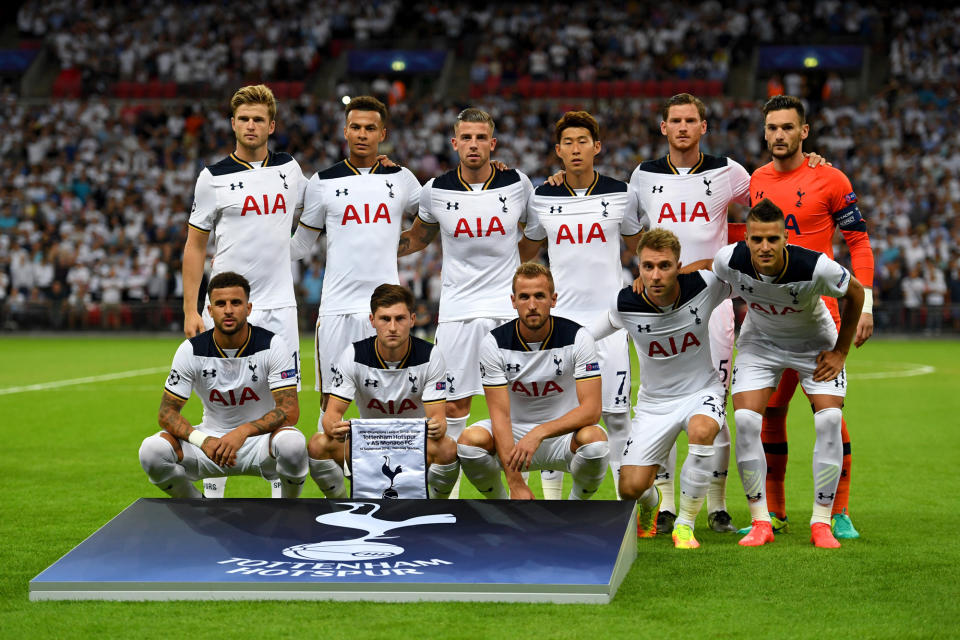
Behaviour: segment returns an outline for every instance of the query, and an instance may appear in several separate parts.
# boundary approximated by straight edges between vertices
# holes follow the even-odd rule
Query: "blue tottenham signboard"
[[[634,504],[614,501],[346,500],[294,500],[244,499],[206,500],[140,499],[30,582],[30,600],[99,599],[115,600],[238,599],[444,600],[609,603],[637,555]]]

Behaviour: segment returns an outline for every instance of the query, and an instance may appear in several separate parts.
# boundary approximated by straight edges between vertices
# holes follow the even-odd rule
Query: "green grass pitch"
[[[714,534],[698,522],[699,552],[676,552],[667,536],[639,542],[638,558],[612,604],[606,606],[454,603],[209,602],[118,603],[100,602],[28,602],[28,581],[139,497],[160,497],[138,466],[137,451],[141,439],[156,430],[156,413],[166,372],[179,339],[169,338],[0,338],[0,423],[3,436],[0,514],[0,638],[75,637],[210,637],[434,638],[785,637],[790,638],[955,637],[960,635],[960,555],[955,537],[960,533],[960,342],[872,341],[848,359],[850,386],[846,411],[854,449],[852,516],[863,537],[834,552],[811,548],[806,525],[812,500],[811,459],[813,432],[809,408],[798,393],[791,410],[788,508],[794,530],[761,549],[739,549],[736,536]],[[308,435],[313,432],[319,405],[307,360],[300,427]],[[728,482],[728,504],[736,524],[745,525],[749,514],[734,470]],[[267,482],[236,477],[228,483],[227,496],[267,497]],[[140,370],[145,373],[50,388],[47,383]],[[612,481],[608,478],[597,498],[614,499]],[[199,401],[193,397],[184,413],[197,420]],[[310,480],[303,496],[322,497]],[[478,496],[471,486],[464,485],[463,497]],[[474,417],[484,410],[481,402],[475,404]]]

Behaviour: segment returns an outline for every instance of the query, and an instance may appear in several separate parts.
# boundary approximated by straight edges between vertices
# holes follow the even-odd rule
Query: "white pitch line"
[[[884,371],[868,373],[854,373],[847,376],[855,379],[881,379],[899,377],[912,377],[930,374],[936,371],[935,367],[917,363],[896,363],[912,368],[898,371]],[[859,364],[867,364],[863,362]]]
[[[7,395],[35,391],[40,391],[89,383],[93,383],[159,373],[168,371],[168,367],[155,367],[151,368],[132,370],[95,376],[91,376],[36,384],[4,388],[0,388],[0,395]]]

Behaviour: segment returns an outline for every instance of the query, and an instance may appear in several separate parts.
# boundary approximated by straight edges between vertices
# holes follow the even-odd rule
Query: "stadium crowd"
[[[18,14],[18,29],[26,38],[47,39],[62,69],[78,68],[84,79],[85,95],[105,94],[112,83],[124,80],[142,82],[153,80],[176,82],[180,87],[215,94],[260,78],[276,80],[301,80],[329,55],[333,40],[364,41],[390,30],[401,4],[397,0],[357,3],[329,0],[305,4],[291,0],[248,0],[231,4],[228,12],[218,3],[168,2],[152,0],[142,5],[110,3],[35,0],[24,3]],[[249,19],[253,16],[270,19],[264,22]]]
[[[164,302],[182,296],[180,261],[196,175],[202,165],[227,155],[235,145],[225,105],[205,101],[137,104],[92,98],[29,105],[8,92],[1,96],[7,117],[0,123],[0,304],[4,320],[19,326],[137,326],[128,301]],[[804,20],[821,29],[875,35],[889,27],[895,28],[889,44],[890,83],[870,100],[854,101],[837,91],[811,115],[810,149],[816,149],[852,178],[868,222],[877,268],[877,326],[939,331],[944,324],[960,331],[960,137],[950,125],[958,119],[956,87],[960,75],[960,9],[903,9],[885,16],[857,3],[817,3],[811,13],[745,10],[724,19],[716,43],[757,36],[758,25],[768,25],[772,37],[800,27]],[[240,51],[252,32],[194,30],[177,36],[184,13],[158,7],[127,21],[130,8],[28,1],[20,12],[20,30],[58,40],[59,34],[86,34],[63,39],[77,64],[91,64],[96,73],[123,73],[124,51],[138,51],[130,69],[143,74],[159,68],[161,48],[225,46],[222,61],[207,69],[216,82],[234,83],[249,77]],[[496,48],[523,47],[535,52],[538,43],[529,40],[558,41],[556,30],[578,25],[592,32],[593,45],[584,50],[636,57],[645,45],[658,54],[656,42],[625,44],[618,29],[636,16],[613,13],[582,23],[575,12],[546,30],[530,26],[532,12],[521,7],[499,6],[469,13],[424,4],[422,28],[451,36],[469,29],[465,21],[479,21],[488,51],[475,59],[506,60]],[[449,142],[453,120],[464,105],[415,97],[392,108],[388,140],[382,148],[423,182],[457,164]],[[558,168],[549,131],[553,122],[574,103],[492,97],[481,102],[496,117],[498,145],[495,158],[525,171],[536,184]],[[665,144],[659,130],[659,99],[619,100],[586,105],[602,123],[600,171],[625,180],[640,160],[664,154]],[[307,176],[343,158],[342,104],[306,96],[280,104],[272,147],[293,153]],[[702,142],[706,152],[734,157],[751,171],[767,161],[757,102],[726,99],[708,100],[708,133]],[[267,40],[288,43],[296,41],[315,52],[332,34],[390,28],[399,3],[379,3],[369,10],[329,1],[313,8],[327,17],[318,21],[298,13],[279,23]],[[429,309],[439,298],[439,247],[401,260],[401,279]],[[312,261],[295,266],[302,300],[315,312],[323,277],[322,242]],[[671,23],[684,49],[708,50],[698,39],[710,29],[683,30],[709,20],[717,8],[708,2],[688,22]],[[157,329],[180,321],[177,304],[153,306],[149,320]],[[110,72],[96,69],[96,52],[115,46],[120,66]],[[661,5],[650,24],[669,19],[672,10]],[[535,73],[531,60],[517,59],[518,71]],[[583,68],[570,59],[564,68]]]

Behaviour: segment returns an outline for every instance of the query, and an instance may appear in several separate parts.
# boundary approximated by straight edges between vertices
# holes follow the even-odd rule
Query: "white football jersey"
[[[203,169],[197,179],[193,208],[189,218],[189,225],[202,232],[215,232],[215,254],[212,264],[212,274],[230,271],[243,275],[251,284],[250,300],[257,309],[271,309],[296,306],[293,284],[290,243],[295,218],[302,208],[305,181],[298,163],[289,154],[269,152],[261,167],[255,167],[232,154],[219,162]]]
[[[383,361],[376,347],[376,337],[371,337],[354,343],[344,350],[333,376],[332,395],[348,403],[355,400],[361,418],[412,418],[425,417],[424,405],[442,402],[446,400],[446,366],[439,349],[427,341],[411,336],[409,348],[403,360],[394,367]]]
[[[421,197],[419,216],[423,223],[440,226],[443,258],[439,321],[453,321],[487,317],[509,317],[515,314],[511,304],[512,278],[520,262],[517,244],[521,235],[519,224],[526,222],[526,205],[533,188],[527,176],[516,170],[500,171],[495,169],[481,189],[475,190],[463,180],[459,168],[431,180],[424,186]]]
[[[303,214],[294,241],[295,247],[304,244],[312,246],[319,232],[325,230],[327,246],[326,261],[319,315],[336,315],[367,312],[372,291],[382,283],[399,284],[396,254],[404,213],[414,214],[419,208],[421,185],[407,168],[382,166],[378,163],[367,172],[353,166],[347,159],[313,175],[307,184]],[[309,236],[308,242],[298,242],[304,236]]]
[[[681,262],[685,264],[714,257],[719,249],[728,243],[728,205],[733,202],[749,206],[749,191],[750,175],[741,165],[731,159],[701,153],[699,162],[682,176],[667,156],[640,164],[634,171],[630,180],[631,190],[639,201],[640,217],[646,228],[664,227],[675,233],[681,244]]]
[[[730,295],[730,285],[722,281],[709,271],[703,270],[678,276],[680,295],[670,309],[664,311],[647,297],[645,293],[637,294],[628,286],[620,291],[609,314],[609,324],[616,328],[625,328],[633,339],[638,356],[642,382],[638,392],[637,407],[645,400],[667,400],[683,397],[711,387],[724,389],[712,362],[710,343],[709,321],[714,309]]]
[[[738,340],[739,346],[754,342],[774,344],[777,348],[795,352],[832,349],[837,339],[837,327],[821,296],[842,297],[846,293],[851,277],[849,271],[823,254],[794,245],[787,245],[784,268],[777,276],[765,279],[758,274],[753,265],[748,247],[743,241],[721,248],[714,261],[713,269],[717,276],[731,284],[734,295],[744,298],[748,309]]]
[[[165,385],[165,391],[184,400],[188,400],[192,391],[196,393],[204,407],[202,420],[205,432],[215,436],[222,436],[243,423],[259,419],[276,406],[271,391],[289,388],[296,390],[299,377],[298,365],[293,352],[280,337],[261,327],[250,325],[251,330],[246,342],[231,358],[218,346],[213,336],[214,330],[209,330],[183,342],[175,354],[171,370]]]
[[[518,328],[519,320],[514,320],[498,327],[485,336],[480,346],[480,368],[482,383],[485,388],[505,387],[509,391],[511,419],[513,423],[515,436],[523,436],[516,431],[517,425],[537,425],[560,417],[580,405],[576,390],[576,381],[600,377],[600,368],[595,343],[588,331],[573,321],[557,316],[551,316],[551,332],[535,351],[520,336]]]
[[[623,286],[623,271],[620,258],[620,235],[631,236],[643,231],[636,215],[624,215],[629,198],[627,183],[595,173],[594,183],[580,196],[566,184],[556,187],[545,184],[535,190],[528,203],[526,237],[536,241],[547,239],[549,261],[558,295],[555,313],[585,325],[606,308],[606,301]]]

